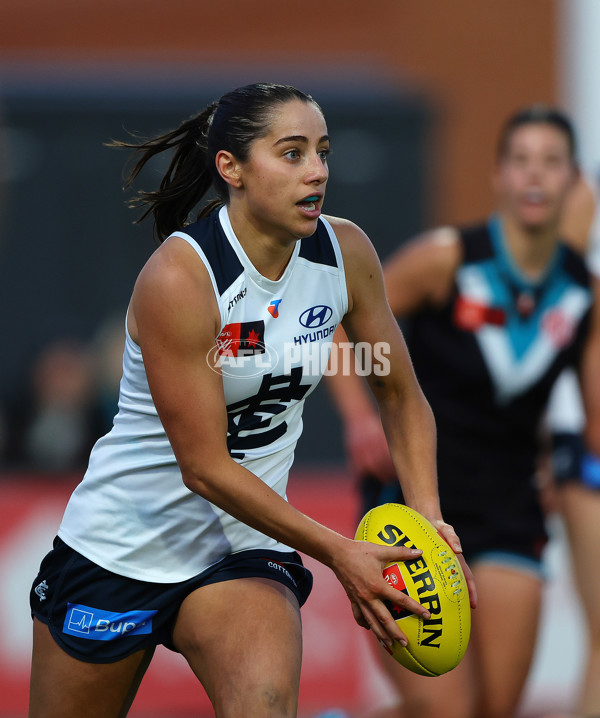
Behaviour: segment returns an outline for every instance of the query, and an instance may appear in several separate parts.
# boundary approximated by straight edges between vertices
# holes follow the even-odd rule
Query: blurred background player
[[[434,681],[411,674],[383,654],[381,658],[401,697],[401,705],[386,715],[407,718],[512,717],[517,707],[534,653],[542,593],[542,552],[547,539],[537,484],[540,426],[552,385],[567,365],[578,369],[587,402],[589,448],[600,455],[600,335],[597,282],[591,279],[580,255],[559,240],[559,226],[564,205],[578,178],[573,130],[568,117],[553,108],[529,107],[508,119],[500,135],[493,181],[498,211],[484,223],[469,227],[436,229],[402,246],[384,265],[386,289],[393,313],[406,321],[406,336],[416,373],[432,406],[438,429],[438,471],[444,515],[461,535],[465,555],[473,569],[479,595],[470,647],[460,667]],[[328,383],[344,422],[348,452],[361,477],[364,508],[388,501],[403,501],[392,473],[380,424],[361,382],[354,376],[336,376]]]
[[[541,475],[548,480],[544,485],[549,511],[557,510],[564,520],[572,562],[573,576],[581,602],[585,624],[584,635],[587,651],[576,708],[578,717],[600,716],[600,577],[597,567],[598,548],[600,544],[600,464],[596,456],[587,452],[584,438],[586,423],[585,398],[581,394],[574,369],[567,369],[559,379],[551,395],[546,420],[546,428],[549,433],[551,460]],[[600,277],[600,212],[596,179],[582,175],[568,198],[562,220],[562,233],[566,241],[581,253],[586,255],[588,267],[596,277]],[[599,432],[599,427],[587,426],[590,433]]]

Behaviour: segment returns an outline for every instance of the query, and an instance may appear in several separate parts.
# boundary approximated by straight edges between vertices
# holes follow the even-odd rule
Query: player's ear
[[[221,149],[217,154],[215,159],[217,170],[224,181],[239,190],[243,185],[241,177],[241,165],[232,153]]]

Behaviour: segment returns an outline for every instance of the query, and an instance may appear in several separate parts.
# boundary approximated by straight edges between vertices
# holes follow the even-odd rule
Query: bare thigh
[[[417,675],[400,665],[386,652],[378,646],[375,647],[383,669],[401,695],[397,706],[370,714],[368,718],[467,718],[472,715],[474,700],[472,681],[472,674],[469,668],[471,661],[470,648],[457,668],[441,676],[434,678]]]
[[[203,685],[213,704],[217,718],[238,718],[245,715],[255,718],[271,718],[296,715],[299,687],[302,650],[301,619],[297,600],[288,588],[274,581],[261,578],[247,578],[227,581],[201,587],[188,596],[182,605],[177,618],[173,639],[175,647],[181,652]]]
[[[473,613],[473,629],[471,641],[474,657],[473,665],[478,693],[477,718],[512,718],[517,707],[527,678],[534,654],[540,615],[543,584],[542,579],[533,574],[506,566],[489,563],[472,566],[478,592],[478,607]]]
[[[95,664],[79,661],[63,651],[53,639],[47,626],[34,618],[33,637],[33,649],[30,690],[30,707],[29,718],[121,718],[126,715],[153,654],[153,650],[138,652],[118,662],[110,664]]]
[[[464,658],[457,668],[437,678],[424,677],[412,673],[398,664],[384,652],[380,652],[382,665],[401,696],[398,708],[374,715],[373,718],[487,718],[512,718],[519,701],[530,667],[534,651],[541,603],[542,580],[528,573],[489,563],[471,565],[478,591],[478,608],[472,612],[472,630],[470,643]]]
[[[573,566],[577,587],[585,613],[587,623],[586,628],[588,643],[587,663],[584,673],[579,708],[581,715],[600,716],[600,628],[600,571],[598,571],[598,548],[600,544],[600,491],[587,488],[577,483],[568,483],[560,491],[561,507],[568,532]]]
[[[600,641],[600,585],[600,573],[598,569],[598,548],[600,544],[600,491],[587,488],[577,483],[569,483],[560,489],[561,507],[568,533],[576,580],[589,623],[596,640]]]

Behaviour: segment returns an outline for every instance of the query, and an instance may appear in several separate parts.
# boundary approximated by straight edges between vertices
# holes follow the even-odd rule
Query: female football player
[[[181,652],[206,690],[218,717],[292,716],[296,714],[301,662],[300,607],[309,594],[312,580],[297,551],[304,552],[331,568],[346,590],[356,621],[386,643],[406,638],[383,603],[387,598],[428,616],[417,602],[402,597],[381,576],[386,562],[414,557],[414,551],[352,541],[301,514],[286,501],[286,483],[301,425],[302,404],[321,376],[297,351],[294,339],[316,325],[307,340],[321,348],[343,319],[349,335],[370,344],[385,338],[389,343],[391,372],[375,386],[407,502],[431,520],[458,552],[458,536],[441,518],[436,482],[434,421],[417,382],[401,335],[387,306],[378,258],[366,235],[349,221],[321,216],[328,174],[329,135],[321,109],[311,97],[289,86],[254,84],[230,92],[173,131],[138,144],[116,143],[133,149],[138,158],[131,181],[154,156],[172,149],[172,159],[159,188],[138,196],[146,215],[152,213],[160,245],[139,274],[127,313],[125,351],[118,412],[112,430],[93,447],[86,476],[70,498],[52,551],[44,559],[31,593],[34,628],[30,718],[115,718],[126,714],[157,643]],[[190,224],[188,217],[212,186],[218,196]]]

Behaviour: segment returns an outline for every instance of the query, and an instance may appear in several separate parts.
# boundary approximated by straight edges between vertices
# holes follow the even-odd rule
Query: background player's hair
[[[567,139],[571,158],[574,163],[576,162],[577,146],[574,127],[570,119],[564,112],[557,108],[541,104],[536,104],[520,110],[506,120],[501,130],[497,146],[497,160],[501,159],[505,156],[512,135],[519,127],[530,124],[548,124],[563,132]]]
[[[157,191],[141,191],[128,203],[130,207],[145,207],[138,223],[151,213],[154,218],[154,231],[157,239],[160,243],[175,230],[184,227],[192,210],[211,188],[215,189],[217,198],[209,203],[197,216],[204,216],[216,206],[228,203],[229,187],[216,170],[215,159],[220,150],[230,151],[241,163],[247,160],[252,142],[268,134],[273,107],[296,99],[321,109],[311,96],[291,86],[271,83],[255,83],[233,90],[209,105],[201,112],[185,121],[176,129],[150,139],[141,139],[139,143],[116,141],[108,142],[108,146],[134,149],[137,160],[125,180],[125,188],[130,187],[148,161],[165,150],[173,150],[173,157]]]

